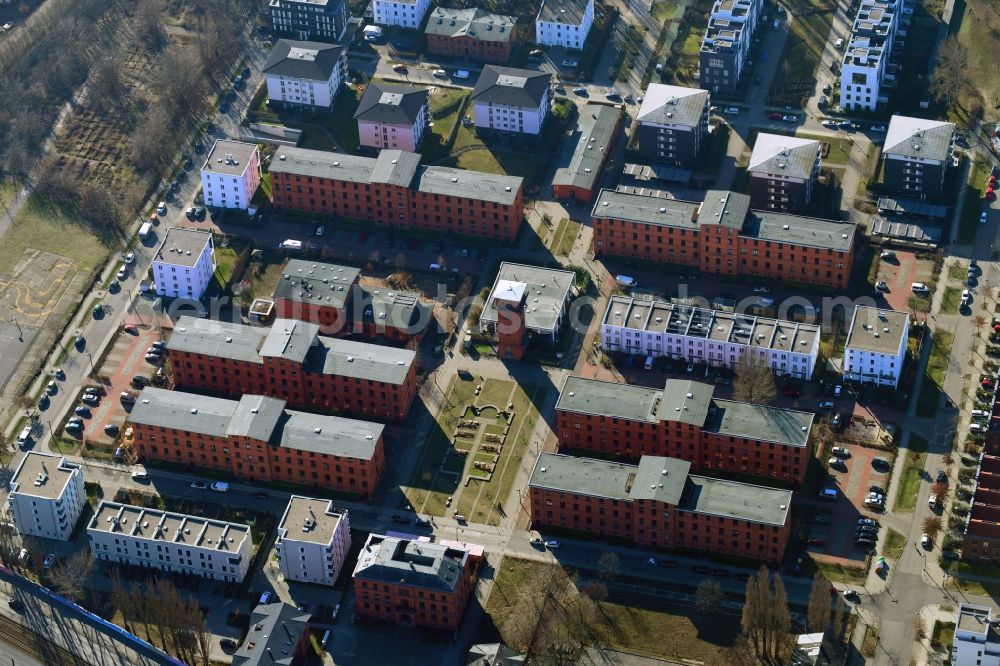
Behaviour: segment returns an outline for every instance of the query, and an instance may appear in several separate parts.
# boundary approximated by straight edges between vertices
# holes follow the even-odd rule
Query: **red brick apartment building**
[[[599,192],[592,214],[595,253],[640,259],[645,261],[692,266],[709,275],[750,276],[815,284],[843,290],[848,286],[854,257],[855,225],[777,212],[750,210],[749,196],[726,191],[708,191],[703,202],[688,202],[604,189]]]
[[[804,480],[811,451],[809,439],[814,417],[812,413],[749,404],[714,398],[714,385],[685,380],[668,380],[662,390],[570,376],[566,380],[556,406],[557,431],[562,451],[589,451],[637,462],[642,456],[659,456],[687,460],[695,470],[747,474],[799,483]]]
[[[492,14],[480,8],[457,9],[437,7],[431,11],[425,30],[428,53],[458,58],[466,58],[487,63],[503,65],[509,61],[515,38],[516,17]]]
[[[405,419],[417,390],[415,353],[411,350],[318,336],[318,324],[278,318],[269,329],[184,316],[179,319],[167,343],[169,370],[176,387],[216,392],[231,397],[249,393],[279,398],[295,408],[317,408],[362,417],[375,417],[398,422]]]
[[[591,203],[594,192],[604,172],[604,167],[621,133],[622,112],[616,106],[598,103],[592,103],[583,108],[573,133],[574,141],[564,141],[557,156],[557,166],[552,182],[553,196],[559,199],[571,198],[584,203]]]
[[[1000,457],[987,453],[982,456],[978,478],[969,516],[968,515],[963,541],[962,560],[972,561],[996,563],[1000,562]]]
[[[419,165],[420,155],[400,150],[383,150],[374,158],[281,146],[268,168],[272,179],[272,203],[278,208],[315,213],[371,222],[392,229],[420,229],[488,238],[509,242],[516,238],[524,214],[521,178],[451,168]]]
[[[639,546],[668,549],[679,548],[780,562],[783,557],[791,526],[789,515],[792,495],[790,491],[690,475],[690,462],[670,457],[643,456],[637,466],[601,460],[542,453],[537,461],[529,483],[530,512],[533,528],[555,527],[585,531],[603,538],[612,537],[629,540]]]
[[[274,310],[276,318],[293,319],[318,324],[320,335],[339,337],[344,336],[356,336],[371,340],[387,340],[415,347],[423,337],[431,318],[431,309],[420,301],[420,293],[378,288],[364,287],[357,282],[361,271],[356,268],[321,262],[290,259],[286,264],[273,293]]]
[[[147,387],[142,392],[128,417],[134,450],[141,459],[166,461],[196,468],[226,472],[235,478],[266,482],[280,481],[370,497],[374,495],[384,464],[383,425],[375,423],[287,410],[283,400],[248,394],[233,400]]]
[[[433,543],[371,534],[361,552],[353,575],[356,600],[355,612],[361,615],[398,624],[405,624],[451,631],[457,630],[473,590],[474,568],[469,552],[452,544]]]

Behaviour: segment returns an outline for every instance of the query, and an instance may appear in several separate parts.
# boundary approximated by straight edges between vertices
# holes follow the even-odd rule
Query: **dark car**
[[[204,220],[206,217],[206,209],[201,206],[196,206],[194,210],[194,214],[196,219],[200,220]]]
[[[271,498],[268,494],[269,493],[262,492],[255,492],[253,495],[254,498],[259,499],[266,500]]]
[[[391,519],[394,523],[401,524],[409,524],[410,520],[402,515],[396,514],[391,517]]]
[[[220,647],[224,650],[232,650],[236,649],[237,645],[236,641],[232,639],[228,638],[224,638],[220,640]]]
[[[739,573],[735,575],[736,579],[740,581],[745,582],[749,581],[750,577],[750,574],[746,573]]]
[[[132,384],[137,387],[144,387],[149,384],[149,380],[146,376],[142,375],[135,375],[132,379]]]
[[[25,607],[23,603],[20,599],[16,598],[9,598],[8,601],[8,606],[16,612],[20,613],[24,612]],[[12,661],[13,664],[13,658]]]
[[[75,345],[78,350],[83,350],[86,345],[86,341],[83,335],[78,335],[75,340]]]
[[[702,565],[697,565],[691,568],[694,573],[703,574],[712,574],[712,568]]]
[[[726,578],[730,577],[731,573],[730,571],[723,569],[711,569],[711,576],[722,578]]]
[[[74,413],[80,416],[87,417],[91,417],[91,412],[90,408],[85,405],[81,405],[74,408]]]
[[[657,562],[658,566],[666,568],[676,568],[679,566],[677,561],[666,559],[662,559]]]
[[[883,495],[885,495],[885,491],[881,486],[875,485],[873,485],[869,487],[869,492],[874,492]]]

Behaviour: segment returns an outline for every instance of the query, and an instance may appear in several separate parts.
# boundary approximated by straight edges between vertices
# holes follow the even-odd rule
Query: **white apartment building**
[[[549,111],[551,96],[550,87],[551,73],[487,65],[483,69],[471,96],[473,103],[473,116],[476,128],[501,132],[539,136]]]
[[[594,0],[543,0],[535,23],[536,31],[536,41],[539,45],[564,47],[570,49],[582,50],[594,20]]]
[[[83,475],[79,466],[69,462],[63,456],[29,451],[22,460],[9,483],[8,505],[15,527],[20,535],[63,540],[68,540],[83,510],[86,500]]]
[[[951,656],[951,666],[1000,666],[1000,634],[997,629],[1000,618],[993,615],[991,608],[963,603],[958,606]]]
[[[227,208],[247,210],[261,180],[261,169],[258,145],[228,140],[217,140],[209,154],[201,170],[201,182],[205,206],[215,208]]]
[[[748,349],[757,353],[778,376],[786,375],[805,380],[810,379],[815,368],[819,348],[820,332],[818,326],[751,315],[720,311],[659,301],[614,296],[610,300],[602,321],[601,339],[604,349],[636,355],[682,359],[689,362],[701,362],[713,367],[734,368]]]
[[[893,1],[862,0],[845,53],[841,70],[841,92],[840,103],[843,108],[849,110],[875,110],[878,103],[888,101],[881,93],[882,83],[893,75],[886,73],[899,20],[897,3]]]
[[[249,526],[113,502],[102,501],[87,529],[90,548],[95,559],[172,572],[191,574],[225,582],[242,582],[247,572],[252,558],[253,548]]]
[[[846,380],[885,386],[897,387],[901,374],[906,353],[909,328],[909,314],[905,311],[884,310],[871,307],[856,306],[845,343],[843,375]]]
[[[268,94],[268,103],[271,107],[327,111],[331,109],[347,71],[347,51],[343,46],[316,42],[281,39],[274,46],[263,68]]]
[[[373,0],[372,5],[374,24],[385,26],[398,26],[403,28],[416,29],[420,27],[424,17],[431,5],[430,0]]]
[[[212,233],[206,230],[171,227],[167,231],[153,259],[152,270],[156,294],[163,296],[196,300],[200,299],[212,280],[216,266],[214,250],[214,239]]]
[[[333,586],[339,575],[351,545],[348,510],[334,508],[332,500],[322,500],[293,495],[290,499],[278,528],[275,549],[281,572],[286,580]]]

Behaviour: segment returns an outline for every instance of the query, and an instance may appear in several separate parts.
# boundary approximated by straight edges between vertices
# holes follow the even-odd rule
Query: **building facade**
[[[884,187],[899,196],[919,200],[939,200],[944,193],[944,182],[948,167],[952,164],[953,157],[954,123],[893,115],[890,121],[882,154],[884,169],[883,183]]]
[[[384,465],[383,424],[287,410],[284,401],[246,393],[237,401],[189,393],[146,387],[128,416],[133,450],[142,460],[159,460],[195,468],[224,472],[237,479],[266,482],[277,481],[370,497],[374,494]]]
[[[30,451],[23,457],[9,483],[8,506],[15,529],[23,537],[30,536],[64,541],[68,540],[86,504],[86,495],[81,468],[60,456]]]
[[[735,94],[748,59],[753,33],[757,26],[762,4],[759,0],[716,0],[712,8],[699,53],[701,87],[724,97]]]
[[[803,213],[811,202],[813,191],[820,173],[822,144],[816,140],[763,133],[758,133],[747,169],[750,182],[750,204],[753,209],[795,213]]]
[[[201,170],[201,182],[205,206],[215,208],[248,209],[261,179],[261,169],[258,145],[222,139],[216,141]]]
[[[328,111],[332,108],[341,85],[347,75],[347,49],[335,44],[281,39],[275,44],[263,69],[267,88],[269,105],[278,108],[296,108]]]
[[[870,307],[856,306],[851,321],[845,343],[843,376],[845,380],[888,387],[897,388],[902,372],[906,355],[909,331],[909,313],[904,311],[883,310]]]
[[[701,203],[680,201],[643,193],[628,193],[605,189],[598,194],[592,213],[594,252],[598,255],[609,255],[695,267],[706,275],[752,276],[820,285],[838,289],[846,288],[850,280],[854,256],[855,225],[783,213],[750,210],[749,196],[726,191],[708,191]]]
[[[477,130],[487,130],[525,135],[539,136],[550,109],[551,99],[551,73],[510,68],[487,64],[483,69],[471,96],[473,107],[473,119]]]
[[[348,21],[346,0],[269,0],[270,15],[274,31],[282,35],[301,40],[339,41],[344,35]]]
[[[167,343],[169,370],[176,387],[215,392],[228,396],[252,394],[277,398],[296,408],[316,408],[364,418],[376,417],[398,422],[405,419],[417,390],[415,353],[409,350],[318,336],[318,325],[295,320],[279,319],[268,329],[183,316],[178,321]]]
[[[711,105],[711,96],[706,90],[653,83],[647,87],[638,115],[639,151],[643,158],[649,161],[668,164],[688,169],[694,168],[708,135],[709,109]]]
[[[102,500],[87,528],[89,547],[95,559],[139,567],[198,576],[224,582],[242,582],[248,570],[254,552],[249,526]]]
[[[681,359],[690,363],[703,363],[711,367],[735,369],[746,353],[754,354],[778,376],[787,376],[806,381],[811,379],[815,370],[821,336],[818,326],[746,314],[739,314],[659,301],[641,300],[623,296],[612,296],[603,317],[601,328],[601,344],[605,350],[635,355]]]
[[[509,262],[502,262],[490,292],[492,297],[488,300],[481,314],[479,324],[480,332],[497,335],[501,332],[501,321],[497,307],[497,298],[500,297],[500,303],[509,303],[511,296],[505,296],[512,287],[520,292],[515,298],[523,304],[520,320],[523,327],[520,331],[521,337],[529,333],[551,344],[556,342],[561,331],[574,284],[575,274],[570,271],[533,266]],[[506,330],[504,335],[513,335],[512,331]]]
[[[334,508],[332,500],[321,500],[295,495],[290,498],[278,527],[275,551],[282,574],[286,580],[323,585],[331,587],[336,583],[351,545],[350,527],[347,509]]]
[[[861,110],[874,111],[879,103],[889,101],[882,95],[882,83],[894,75],[887,73],[899,20],[899,5],[894,1],[862,0],[852,27],[852,33],[848,42],[841,68],[840,105],[848,111]]]
[[[997,625],[1000,620],[993,612],[992,608],[966,603],[960,603],[957,613],[951,650],[951,665],[956,666],[1000,666],[1000,634],[997,630]]]
[[[443,167],[420,166],[418,154],[395,150],[383,150],[374,158],[289,147],[281,147],[269,168],[272,178],[272,202],[277,208],[324,214],[369,222],[392,229],[420,229],[474,236],[509,242],[515,239],[524,216],[522,178]]]
[[[594,20],[594,0],[543,0],[535,22],[536,41],[538,45],[562,47],[569,49],[582,50]]]
[[[1000,457],[996,452],[996,439],[992,441],[988,433],[986,451],[980,458],[978,472],[971,502],[971,509],[967,517],[963,536],[962,559],[968,562],[994,564],[1000,563]],[[995,424],[997,420],[995,416],[991,421]],[[995,432],[991,427],[991,434]],[[998,411],[995,405],[994,412]]]
[[[354,573],[354,587],[356,598],[355,614],[395,623],[452,631],[457,630],[474,587],[474,571],[469,552],[456,546],[415,541],[393,537],[371,534],[360,554]]]
[[[663,390],[569,376],[566,380],[556,406],[556,427],[562,452],[585,451],[635,462],[645,455],[673,457],[688,461],[695,470],[751,475],[799,483],[804,480],[811,451],[809,441],[814,415],[810,413],[725,400],[714,397],[714,385],[685,380],[668,380]]]
[[[372,0],[371,5],[375,24],[383,26],[396,26],[409,29],[418,29],[421,25],[426,14],[431,5],[430,0]]]
[[[358,126],[360,145],[381,149],[396,149],[414,152],[418,147],[430,120],[427,89],[409,86],[395,85],[372,81],[367,87],[354,116]]]
[[[790,532],[791,491],[690,475],[690,462],[673,458],[647,455],[634,465],[543,452],[535,463],[528,490],[532,529],[553,527],[583,531],[601,537],[623,539],[644,547],[668,549],[680,548],[774,562],[782,561]]]
[[[167,231],[152,261],[152,269],[155,291],[160,296],[198,300],[202,297],[213,279],[216,266],[214,247],[214,237],[210,231],[175,227],[170,227]]]
[[[428,53],[450,57],[477,60],[487,63],[503,65],[510,59],[512,47],[515,42],[516,17],[494,14],[477,7],[458,9],[435,7],[429,19],[425,31]]]

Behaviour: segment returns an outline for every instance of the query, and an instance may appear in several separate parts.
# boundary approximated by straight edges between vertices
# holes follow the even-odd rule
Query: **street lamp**
[[[16,320],[16,316],[12,315],[11,319],[15,326],[17,327],[18,331],[18,341],[23,343],[22,332],[21,328]]]

